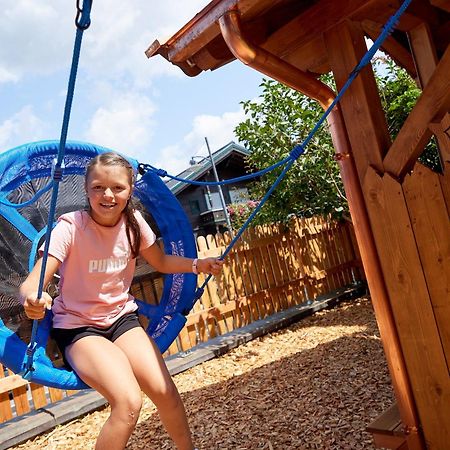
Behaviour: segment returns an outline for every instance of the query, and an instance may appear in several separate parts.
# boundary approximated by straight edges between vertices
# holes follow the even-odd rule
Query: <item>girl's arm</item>
[[[42,257],[36,263],[33,269],[21,286],[19,290],[20,300],[24,307],[26,315],[31,319],[41,319],[45,313],[45,309],[50,309],[52,304],[52,299],[47,292],[42,292],[42,296],[41,299],[37,299],[38,288],[42,264]],[[45,273],[44,276],[44,286],[47,286],[59,268],[61,262],[56,258],[50,255],[49,255],[47,260]]]
[[[148,263],[158,271],[162,273],[189,273],[194,272],[193,264],[195,259],[193,259],[175,255],[166,255],[161,249],[156,242],[146,249],[142,250],[140,254]],[[197,259],[196,264],[196,270],[200,273],[209,273],[214,275],[218,275],[222,268],[224,262],[216,258],[209,257],[211,258]]]

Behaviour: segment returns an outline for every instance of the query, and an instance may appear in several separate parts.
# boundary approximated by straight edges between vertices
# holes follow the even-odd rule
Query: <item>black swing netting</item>
[[[18,291],[21,284],[29,273],[29,259],[37,257],[37,250],[45,240],[45,232],[40,236],[38,245],[34,245],[23,233],[0,214],[0,318],[7,327],[18,334],[21,339],[28,343],[31,333],[32,321],[27,318],[23,308],[18,299]],[[76,210],[83,209],[87,207],[84,185],[84,176],[77,174],[64,175],[63,182],[59,183],[59,190],[55,216],[56,218],[65,213]],[[42,194],[36,201],[29,205],[17,209],[21,216],[39,231],[44,229],[48,222],[48,216],[52,191],[50,190]],[[31,199],[38,192],[51,182],[50,176],[42,176],[25,182],[9,193],[7,200],[12,203],[21,204]],[[158,228],[150,213],[143,208],[135,198],[133,201],[157,235],[160,236]],[[136,267],[136,275],[141,276],[153,271],[149,265],[139,258]],[[54,280],[46,289],[54,297],[57,293],[57,276]],[[38,159],[31,164],[36,164],[36,167],[28,167],[28,173],[39,170],[40,161]],[[90,159],[80,156],[77,165],[85,166]],[[19,172],[18,178],[22,177]],[[72,161],[74,156],[70,155]]]

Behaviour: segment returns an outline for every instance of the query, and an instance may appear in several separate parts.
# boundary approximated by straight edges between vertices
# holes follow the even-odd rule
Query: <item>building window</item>
[[[205,194],[205,200],[209,210],[221,209],[222,207],[220,196],[218,192],[210,192]]]
[[[247,202],[250,198],[249,197],[249,193],[247,188],[234,188],[229,190],[229,192],[231,203],[243,203]]]

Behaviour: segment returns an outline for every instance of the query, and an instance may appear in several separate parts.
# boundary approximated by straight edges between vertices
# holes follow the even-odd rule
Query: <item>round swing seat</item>
[[[18,300],[18,288],[34,265],[39,247],[45,234],[53,181],[52,166],[59,149],[59,141],[42,141],[23,145],[0,154],[0,227],[2,231],[0,239],[0,361],[15,373],[22,372],[27,356],[27,345],[16,332],[24,318],[23,309]],[[134,187],[133,197],[142,205],[144,216],[162,239],[165,253],[195,258],[197,254],[194,238],[190,224],[180,204],[171,192],[155,173],[148,171],[139,178]],[[170,274],[164,276],[163,292],[158,305],[153,305],[137,300],[139,312],[150,319],[146,331],[155,341],[161,352],[165,352],[178,335],[186,322],[185,313],[190,310],[195,302],[197,279],[195,274]],[[65,148],[63,178],[60,183],[56,215],[85,208],[84,177],[86,165],[93,157],[110,149],[83,142],[67,141]],[[45,351],[51,326],[51,314],[47,313],[46,318],[40,322],[37,333],[33,369],[29,378],[32,382],[63,389],[82,389],[87,387],[75,373],[62,368],[55,368]],[[127,157],[137,172],[139,165],[137,161]]]

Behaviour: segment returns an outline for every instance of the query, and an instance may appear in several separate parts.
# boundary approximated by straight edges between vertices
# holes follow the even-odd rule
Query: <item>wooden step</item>
[[[365,429],[372,434],[374,441],[376,447],[400,450],[407,450],[408,448],[406,441],[406,437],[403,428],[397,404],[395,402],[390,408],[383,413]]]

